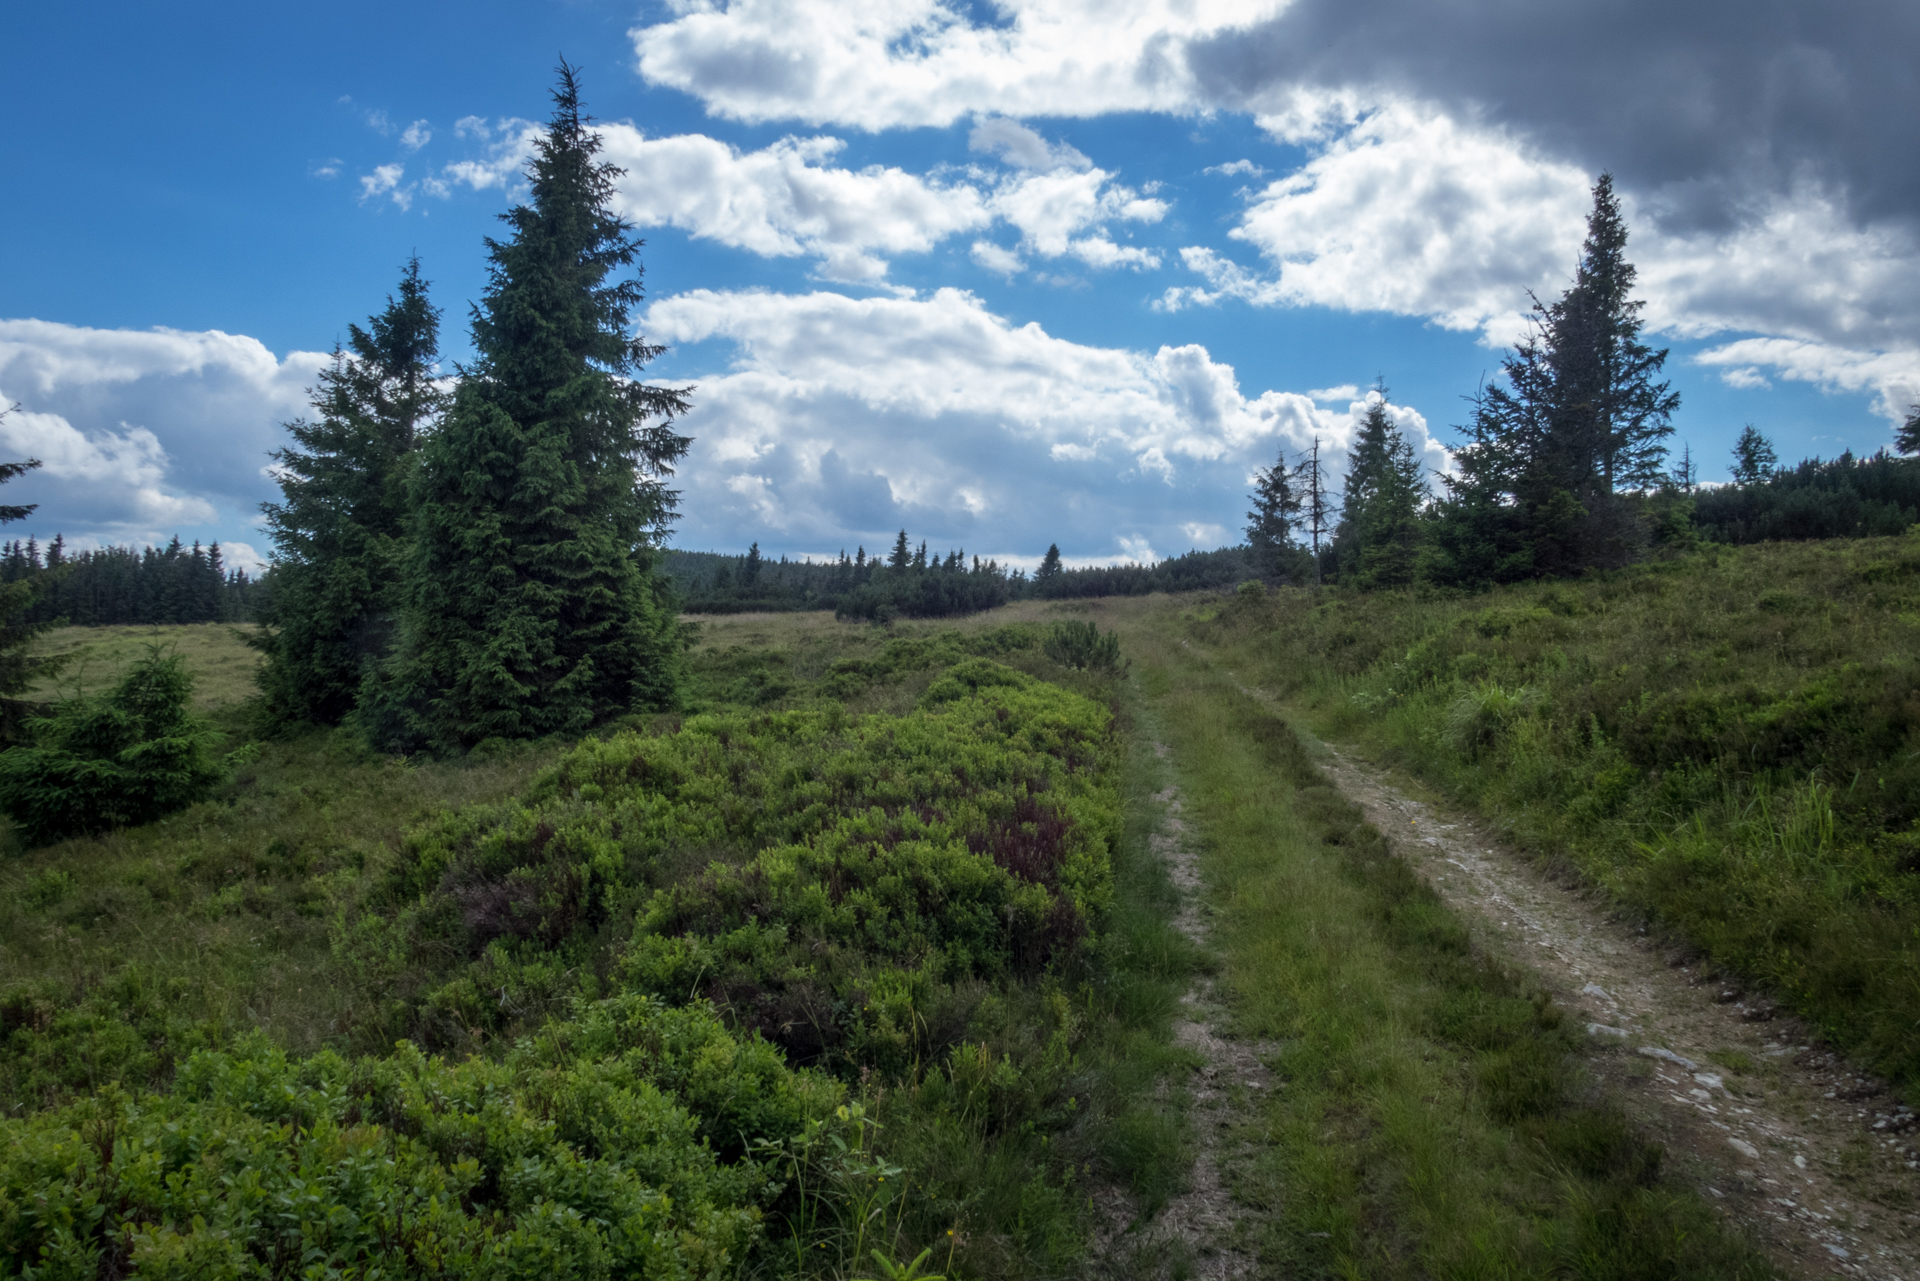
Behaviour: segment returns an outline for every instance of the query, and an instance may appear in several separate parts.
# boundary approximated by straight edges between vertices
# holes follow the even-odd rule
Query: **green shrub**
[[[29,845],[43,845],[70,836],[148,822],[205,798],[225,775],[214,749],[219,735],[188,709],[193,680],[180,656],[155,646],[109,692],[63,700],[51,716],[28,722],[33,744],[0,752],[0,803]]]
[[[1064,666],[1078,670],[1116,671],[1122,663],[1117,632],[1102,633],[1092,622],[1071,620],[1056,623],[1050,629],[1043,644],[1045,655]]]
[[[914,712],[853,717],[838,707],[691,716],[674,733],[627,733],[582,745],[536,781],[518,804],[459,812],[413,831],[363,904],[344,904],[335,929],[336,954],[400,1020],[379,1030],[439,1048],[532,1026],[605,981],[679,1001],[702,996],[800,1059],[893,1068],[934,1047],[933,1014],[962,982],[1038,973],[1093,938],[1111,899],[1109,852],[1119,824],[1110,715],[1101,705],[983,658],[967,658],[932,683]]]
[[[294,1060],[257,1034],[227,1051],[201,1051],[184,1064],[171,1094],[130,1093],[115,1087],[57,1110],[0,1122],[0,1275],[242,1278],[335,1275],[559,1278],[577,1276],[734,1277],[759,1234],[763,1207],[783,1191],[785,1172],[744,1153],[834,1121],[839,1087],[786,1069],[769,1046],[731,1036],[707,1007],[674,1010],[636,995],[592,1004],[500,1061],[442,1062],[404,1044],[392,1055],[351,1060],[330,1052]]]

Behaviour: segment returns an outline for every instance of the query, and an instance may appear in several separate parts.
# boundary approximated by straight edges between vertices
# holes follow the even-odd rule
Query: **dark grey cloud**
[[[1267,24],[1193,40],[1185,53],[1201,90],[1226,109],[1257,109],[1274,90],[1296,85],[1380,88],[1438,102],[1461,114],[1507,127],[1592,170],[1610,169],[1626,187],[1660,199],[1675,230],[1733,224],[1750,200],[1812,180],[1840,200],[1856,220],[1911,223],[1920,211],[1920,152],[1912,140],[1920,109],[1920,5],[1910,0],[1867,0],[1819,5],[1791,0],[1608,0],[1602,3],[1550,4],[1532,0],[1473,0],[1420,4],[1397,0],[1301,0]]]

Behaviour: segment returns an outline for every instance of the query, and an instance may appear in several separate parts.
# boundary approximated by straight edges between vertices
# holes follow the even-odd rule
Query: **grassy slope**
[[[258,1029],[298,1053],[326,1046],[363,1049],[366,993],[330,945],[330,905],[366,882],[412,827],[445,810],[512,797],[563,745],[533,744],[501,758],[448,762],[402,761],[365,754],[347,734],[319,732],[266,747],[215,799],[152,826],[0,857],[0,1035],[34,1028],[0,1064],[0,1105],[14,1115],[118,1081],[133,1087],[163,1086],[186,1053]],[[949,1242],[959,1273],[992,1276],[1073,1275],[1082,1268],[1092,1213],[1087,1179],[1118,1181],[1148,1207],[1162,1202],[1182,1177],[1182,1079],[1189,1056],[1171,1045],[1170,1024],[1194,958],[1169,922],[1172,889],[1147,850],[1154,760],[1134,749],[1124,763],[1130,802],[1114,860],[1115,906],[1097,956],[1043,984],[1016,984],[982,1002],[966,1032],[965,1058],[919,1065],[904,1079],[862,1083],[886,1156],[906,1168],[911,1194],[892,1203],[892,1228],[907,1240]],[[707,624],[693,655],[696,709],[802,706],[836,678],[834,698],[853,712],[905,712],[951,659],[938,627],[864,628],[804,614],[765,619],[747,615]],[[54,645],[130,653],[150,639],[176,643],[202,679],[201,702],[238,730],[232,671],[251,657],[226,628],[177,628],[55,634]],[[1112,697],[1112,683],[1060,670],[1033,650],[1006,655],[1008,662],[1100,698]],[[830,1235],[805,1270],[847,1270],[853,1243]]]
[[[1192,632],[1249,678],[1298,705],[1325,735],[1360,742],[1505,824],[1521,844],[1570,862],[1589,878],[1773,991],[1843,1045],[1911,1087],[1920,1079],[1920,536],[1726,549],[1572,583],[1520,586],[1468,597],[1286,593],[1204,609]]]
[[[1603,1275],[1640,1275],[1688,1266],[1731,1277],[1755,1265],[1697,1219],[1697,1206],[1644,1186],[1650,1155],[1567,1075],[1551,1011],[1538,1011],[1520,981],[1464,951],[1439,906],[1396,875],[1371,832],[1316,778],[1289,735],[1172,644],[1178,616],[1156,602],[1021,606],[960,625],[963,634],[1025,618],[1125,619],[1139,680],[1122,690],[1020,651],[1007,661],[1116,703],[1123,721],[1151,716],[1175,750],[1228,922],[1222,945],[1246,1033],[1285,1039],[1288,1086],[1256,1122],[1272,1153],[1249,1197],[1280,1208],[1263,1250],[1305,1273],[1540,1275],[1585,1246]],[[537,745],[506,759],[422,765],[363,756],[342,735],[321,734],[270,747],[219,799],[152,827],[16,856],[0,864],[0,986],[70,1009],[112,1010],[128,1023],[174,1018],[177,1044],[257,1026],[294,1048],[349,1041],[356,1013],[354,976],[333,969],[323,897],[385,858],[408,826],[439,809],[513,795],[559,748]],[[911,1242],[954,1240],[956,1275],[1071,1276],[1084,1265],[1088,1173],[1120,1181],[1149,1210],[1179,1186],[1184,1168],[1181,1078],[1188,1058],[1170,1043],[1170,1024],[1196,960],[1168,921],[1174,896],[1146,843],[1162,767],[1137,733],[1128,735],[1126,827],[1115,855],[1116,907],[1100,956],[1049,984],[1010,987],[977,1011],[961,1056],[863,1087],[889,1157],[907,1170],[911,1194],[893,1203],[893,1228]],[[698,702],[714,707],[799,705],[857,664],[837,695],[854,712],[909,709],[938,672],[939,626],[880,631],[801,614],[708,622],[694,655]],[[45,1061],[14,1065],[12,1109],[24,1106],[22,1071],[47,1095],[89,1088],[101,1056],[64,1054],[51,1042]],[[168,1065],[153,1059],[126,1067],[161,1077]]]
[[[1141,689],[1179,764],[1189,817],[1203,838],[1203,866],[1219,915],[1216,930],[1240,1033],[1282,1045],[1274,1064],[1287,1082],[1249,1122],[1264,1153],[1239,1195],[1275,1212],[1261,1242],[1262,1263],[1288,1275],[1730,1277],[1769,1275],[1765,1262],[1727,1236],[1697,1197],[1659,1181],[1659,1157],[1582,1078],[1559,1012],[1519,974],[1473,949],[1462,926],[1320,774],[1288,727],[1240,693],[1219,667],[1179,642],[1180,610],[1162,601],[1114,608]]]

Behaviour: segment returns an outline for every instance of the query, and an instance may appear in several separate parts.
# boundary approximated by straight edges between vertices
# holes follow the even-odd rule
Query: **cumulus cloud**
[[[875,280],[887,272],[885,256],[925,251],[949,235],[985,227],[993,218],[980,192],[966,183],[941,184],[893,167],[872,166],[855,171],[830,164],[846,145],[835,137],[785,138],[766,148],[746,153],[702,134],[649,138],[629,125],[609,125],[601,130],[607,159],[628,171],[619,181],[617,203],[622,212],[639,225],[673,225],[696,235],[766,256],[816,255],[826,278],[849,281]]]
[[[1829,392],[1872,393],[1874,410],[1893,423],[1902,422],[1920,397],[1920,348],[1886,351],[1862,351],[1811,342],[1779,338],[1747,338],[1720,345],[1699,354],[1694,358],[1700,364],[1720,369],[1723,380],[1736,387],[1761,387],[1769,384],[1760,369],[1771,369],[1777,377],[1809,383]]]
[[[486,149],[482,156],[448,164],[442,171],[443,178],[450,183],[460,184],[476,191],[492,188],[510,189],[517,181],[535,152],[535,145],[542,132],[541,125],[517,118],[503,118],[490,125],[483,117],[467,116],[456,122],[456,136],[482,141]]]
[[[1775,195],[1808,180],[1844,202],[1850,219],[1911,221],[1920,207],[1920,158],[1911,146],[1908,122],[1920,114],[1920,9],[1902,0],[1868,0],[1822,13],[1816,22],[1795,0],[1701,0],[1678,8],[1652,0],[1625,0],[1605,5],[1513,5],[1500,0],[1465,0],[1443,6],[1408,5],[1401,0],[1296,0],[1259,21],[1198,35],[1182,44],[1179,56],[1211,106],[1262,112],[1301,89],[1353,90],[1432,103],[1452,117],[1522,131],[1534,144],[1589,171],[1609,168],[1630,188],[1663,199],[1662,216],[1707,227],[1726,226],[1755,195]]]
[[[1259,261],[1253,267],[1215,245],[1189,246],[1182,259],[1201,279],[1165,295],[1169,308],[1236,297],[1260,305],[1325,306],[1418,315],[1504,343],[1518,334],[1529,288],[1550,295],[1565,284],[1579,240],[1586,186],[1600,169],[1612,170],[1629,205],[1650,326],[1676,338],[1753,334],[1846,351],[1853,368],[1920,346],[1920,158],[1901,123],[1920,112],[1920,8],[1894,0],[1868,0],[1811,24],[1792,0],[1706,0],[1681,12],[1643,0],[1605,6],[1514,6],[1495,0],[1426,7],[1385,0],[1202,0],[1004,0],[988,16],[955,0],[904,0],[850,14],[833,0],[736,0],[726,5],[685,2],[666,21],[633,32],[641,75],[699,96],[714,114],[746,121],[793,119],[871,129],[947,125],[973,115],[976,148],[1051,179],[1061,153],[1020,119],[1145,111],[1202,116],[1224,110],[1255,114],[1277,142],[1309,148],[1307,164],[1254,193],[1236,234]],[[1090,265],[1147,265],[1155,255],[1089,231],[1075,254]],[[1022,226],[1022,253],[1035,257],[1062,238]],[[997,193],[999,212],[1037,202],[1038,191]],[[1249,159],[1213,169],[1252,174]]]
[[[1011,277],[1026,269],[1025,261],[1014,251],[988,241],[974,241],[969,252],[976,263],[989,270]]]
[[[1512,343],[1524,330],[1530,293],[1551,298],[1567,285],[1584,231],[1591,177],[1501,128],[1468,125],[1426,106],[1393,101],[1366,108],[1350,97],[1295,95],[1286,115],[1262,121],[1278,134],[1316,141],[1303,166],[1253,193],[1231,237],[1259,251],[1264,265],[1250,268],[1208,245],[1183,247],[1182,263],[1206,283],[1170,287],[1160,304],[1169,309],[1232,298],[1268,306],[1318,306],[1426,317],[1448,328],[1477,331],[1492,344]],[[1646,213],[1646,200],[1625,195],[1646,320],[1652,332],[1686,340],[1749,332],[1789,340],[1753,350],[1780,353],[1811,347],[1848,353],[1847,368],[1887,368],[1891,353],[1920,345],[1920,243],[1897,226],[1857,227],[1818,188],[1803,186],[1756,204],[1736,227],[1681,232]],[[1845,379],[1808,379],[1832,390],[1848,386]]]
[[[379,166],[371,173],[360,177],[362,202],[383,195],[389,196],[403,210],[411,206],[411,190],[400,186],[400,181],[404,174],[404,166],[396,163]]]
[[[1497,132],[1467,128],[1448,117],[1396,103],[1364,115],[1344,129],[1300,168],[1255,193],[1232,237],[1260,250],[1271,270],[1252,272],[1204,245],[1182,250],[1184,264],[1207,280],[1206,288],[1177,287],[1165,297],[1168,307],[1232,297],[1263,305],[1313,305],[1431,317],[1447,328],[1484,331],[1498,342],[1517,337],[1529,290],[1547,293],[1567,277],[1583,235],[1590,179],[1577,169],[1530,154],[1520,143]]]
[[[58,532],[105,541],[158,540],[185,526],[251,513],[275,492],[261,470],[268,452],[282,442],[279,424],[304,410],[307,388],[329,357],[319,353],[294,353],[282,361],[254,339],[217,332],[99,330],[32,320],[0,320],[0,403],[23,406],[0,423],[0,447],[8,457],[40,457],[45,465],[8,485],[8,501],[40,503],[40,509],[19,529],[45,539]]]
[[[421,119],[411,123],[400,136],[399,141],[403,148],[411,152],[420,150],[431,140],[432,134],[429,121]]]
[[[1090,266],[1157,268],[1161,257],[1153,250],[1117,245],[1105,229],[1111,221],[1159,222],[1169,210],[1167,203],[1112,182],[1113,175],[1102,169],[1062,167],[1048,171],[1023,174],[1000,185],[990,197],[991,209],[1021,232],[1023,248],[1043,257],[1073,256]]]
[[[215,517],[215,507],[203,498],[168,492],[164,486],[169,461],[158,439],[148,429],[122,424],[120,428],[81,433],[62,415],[17,411],[0,420],[0,446],[10,458],[37,457],[44,468],[29,475],[46,479],[37,489],[113,495],[115,502],[105,525],[115,530],[136,531],[135,537],[157,538],[159,530],[208,522]]]
[[[1054,337],[1036,324],[1014,326],[965,292],[947,289],[919,299],[699,291],[656,302],[646,316],[649,336],[671,343],[728,340],[736,353],[728,371],[700,378],[695,411],[683,423],[697,443],[677,479],[687,493],[681,546],[730,546],[754,537],[794,546],[825,546],[841,537],[875,543],[903,525],[937,542],[1001,556],[1023,554],[1058,540],[1072,555],[1123,556],[1129,546],[1185,549],[1193,544],[1189,529],[1237,526],[1249,470],[1318,437],[1336,467],[1366,402],[1329,406],[1292,392],[1243,393],[1234,370],[1194,344],[1148,352],[1089,346]],[[1395,407],[1406,431],[1434,467],[1446,461],[1417,410]]]
[[[916,0],[852,7],[830,0],[734,0],[725,6],[685,3],[673,19],[633,31],[639,71],[647,80],[694,94],[716,115],[744,121],[796,120],[874,130],[905,126],[941,126],[986,111],[1012,117],[1096,115],[1129,110],[1190,111],[1202,96],[1181,50],[1197,37],[1247,26],[1276,12],[1283,0],[1005,0],[995,6],[1004,22],[977,25],[961,4]]]
[[[996,155],[1006,163],[1030,170],[1048,170],[1061,168],[1089,169],[1093,163],[1078,150],[1065,143],[1051,143],[1036,131],[1016,121],[1002,117],[993,117],[977,123],[969,133],[969,149],[975,152]]]

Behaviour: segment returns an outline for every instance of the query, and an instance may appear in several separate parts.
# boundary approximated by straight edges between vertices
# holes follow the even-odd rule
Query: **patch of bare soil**
[[[1227,1185],[1235,1162],[1249,1153],[1245,1128],[1258,1114],[1257,1100],[1276,1087],[1275,1076],[1262,1061],[1279,1047],[1265,1042],[1234,1039],[1227,1034],[1227,1011],[1211,979],[1201,978],[1185,995],[1174,1028],[1176,1041],[1202,1060],[1190,1084],[1195,1157],[1187,1188],[1147,1222],[1139,1222],[1125,1199],[1115,1195],[1106,1207],[1107,1228],[1099,1244],[1103,1257],[1127,1271],[1172,1272],[1202,1281],[1228,1281],[1260,1275],[1251,1239],[1255,1209],[1237,1201]],[[1175,926],[1203,947],[1207,943],[1209,914],[1177,787],[1170,786],[1152,798],[1165,808],[1161,832],[1151,837],[1153,852],[1164,860],[1183,901]],[[1155,753],[1165,760],[1169,751],[1156,742]]]
[[[1328,748],[1327,772],[1404,856],[1500,952],[1535,971],[1561,1005],[1585,1024],[1592,1068],[1667,1146],[1672,1173],[1693,1182],[1766,1245],[1779,1267],[1795,1275],[1920,1279],[1920,1215],[1913,1212],[1920,1183],[1920,1118],[1892,1097],[1884,1083],[1856,1070],[1763,996],[1714,971],[1693,952],[1659,941],[1614,913],[1599,894],[1563,884],[1466,816],[1412,796],[1384,772],[1351,754]]]

